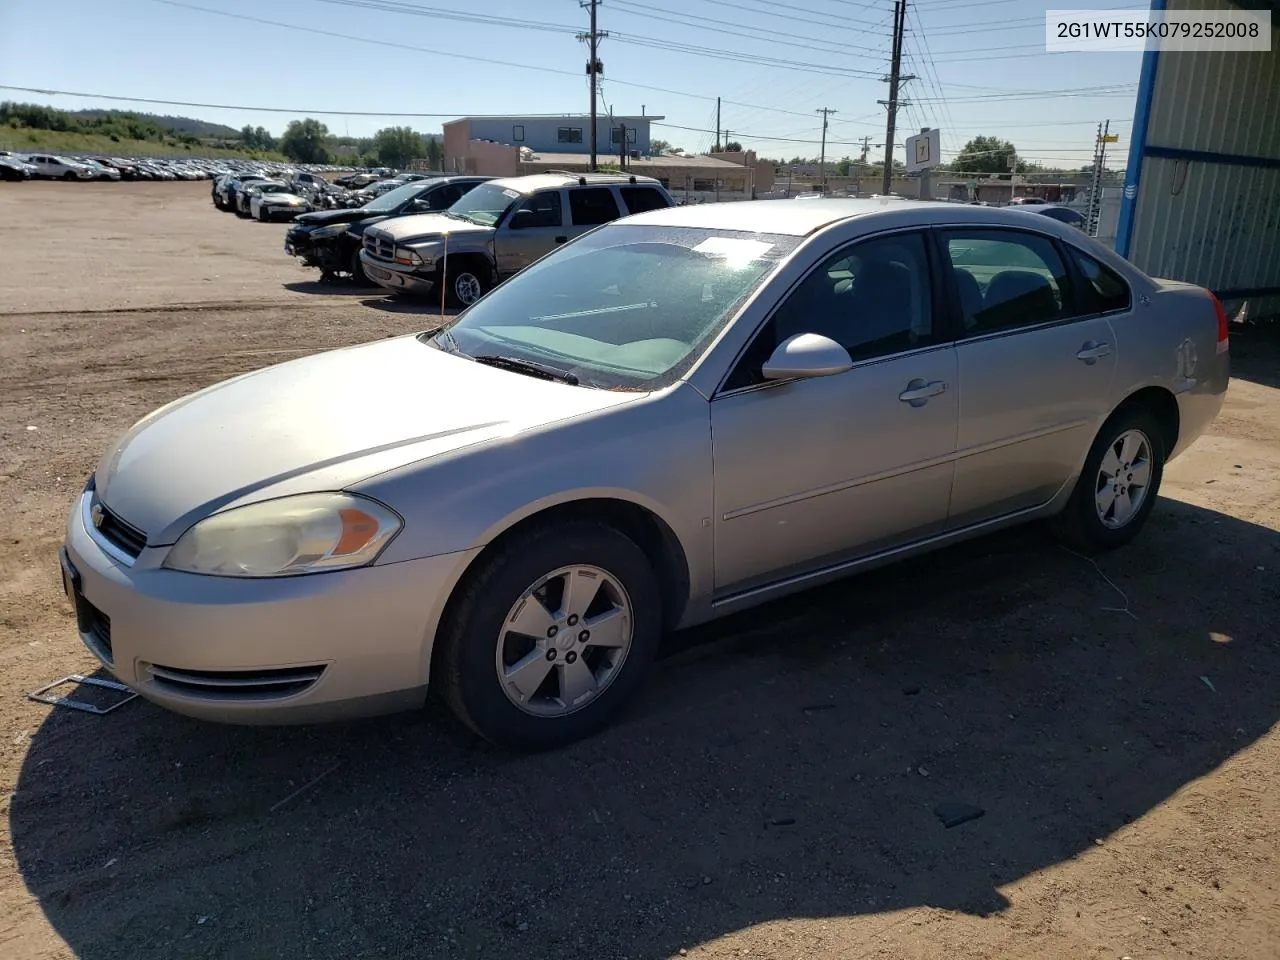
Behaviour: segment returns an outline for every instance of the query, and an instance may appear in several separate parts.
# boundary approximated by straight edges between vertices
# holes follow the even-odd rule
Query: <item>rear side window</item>
[[[944,231],[943,236],[962,311],[965,336],[974,336],[997,331],[1035,325],[1065,318],[1071,314],[1067,298],[1066,269],[1051,241],[1037,234],[1006,230],[981,229],[970,231]]]
[[[620,217],[619,210],[611,190],[605,187],[573,189],[569,191],[570,211],[573,225],[598,225],[607,223]]]
[[[1069,247],[1069,254],[1085,279],[1087,294],[1092,294],[1094,311],[1107,312],[1127,310],[1132,302],[1128,285],[1117,273],[1093,258],[1082,252]]]
[[[629,186],[619,188],[624,201],[630,213],[635,214],[650,210],[667,208],[668,204],[666,200],[658,190],[652,187]]]

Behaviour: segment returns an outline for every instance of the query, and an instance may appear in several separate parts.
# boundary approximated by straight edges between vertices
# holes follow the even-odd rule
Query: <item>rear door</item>
[[[1041,505],[1055,496],[1078,468],[1108,407],[1118,354],[1108,312],[1102,312],[1065,262],[1062,248],[1051,238],[1025,229],[939,229],[942,262],[949,271],[954,307],[959,319],[957,346],[958,378],[961,384],[956,468],[948,527],[954,529]]]

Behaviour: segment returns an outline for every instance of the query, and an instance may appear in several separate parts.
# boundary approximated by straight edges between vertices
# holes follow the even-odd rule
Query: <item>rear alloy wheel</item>
[[[1144,407],[1131,406],[1119,409],[1106,423],[1095,440],[1067,507],[1052,522],[1055,531],[1066,543],[1088,552],[1113,549],[1127,543],[1137,535],[1155,505],[1166,456],[1160,424]]]
[[[439,682],[454,713],[484,738],[504,746],[531,749],[555,748],[601,729],[638,689],[653,659],[662,630],[661,597],[655,574],[642,550],[624,534],[599,523],[573,521],[539,530],[504,547],[466,584],[440,634]]]

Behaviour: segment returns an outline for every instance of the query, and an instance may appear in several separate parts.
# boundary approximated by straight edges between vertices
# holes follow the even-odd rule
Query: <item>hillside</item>
[[[245,151],[204,146],[136,139],[109,135],[12,127],[0,123],[0,148],[18,153],[42,151],[53,153],[87,154],[128,157],[158,157],[250,158],[284,160],[283,155],[272,151]]]
[[[86,120],[107,119],[120,119],[133,117],[152,122],[159,127],[200,137],[234,138],[239,136],[239,131],[231,127],[225,125],[183,116],[161,115],[141,112],[95,109],[69,111],[73,117]]]

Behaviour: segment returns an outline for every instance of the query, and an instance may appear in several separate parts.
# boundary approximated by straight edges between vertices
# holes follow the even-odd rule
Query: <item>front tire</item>
[[[352,253],[350,260],[350,268],[351,278],[354,283],[361,286],[372,286],[364,270],[359,248]]]
[[[480,299],[492,286],[490,271],[468,262],[462,261],[456,265],[446,263],[444,270],[447,286],[446,296],[448,303],[452,306],[465,309]]]
[[[62,175],[62,179],[65,181],[74,181],[78,179],[74,173],[69,171]]]
[[[1149,410],[1140,406],[1125,406],[1116,411],[1100,430],[1086,459],[1083,469],[1065,509],[1051,521],[1051,529],[1066,544],[1087,553],[1111,550],[1128,543],[1139,533],[1155,505],[1167,455],[1161,424]]]
[[[662,601],[657,579],[646,555],[632,540],[611,527],[596,522],[574,521],[542,527],[500,548],[462,587],[441,629],[437,679],[454,714],[481,736],[504,747],[539,750],[562,746],[600,730],[638,690],[654,658],[662,631]]]

